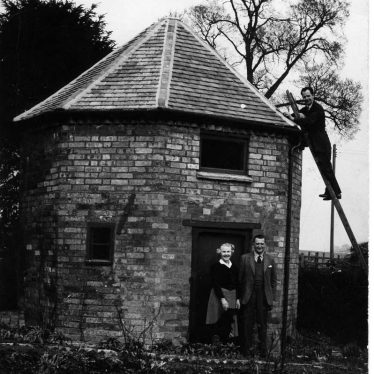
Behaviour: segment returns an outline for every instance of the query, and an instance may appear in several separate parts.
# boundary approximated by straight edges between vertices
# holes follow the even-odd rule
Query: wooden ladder
[[[332,201],[340,217],[341,221],[350,240],[354,250],[357,254],[360,262],[367,276],[368,273],[368,266],[365,260],[361,249],[356,240],[352,230],[348,221],[341,205],[330,183],[324,176],[322,172],[319,164],[313,151],[312,147],[308,146],[310,150],[325,184],[328,191],[332,199]],[[288,90],[286,91],[289,104],[290,104],[296,119],[300,118],[298,108],[294,98],[292,94]]]

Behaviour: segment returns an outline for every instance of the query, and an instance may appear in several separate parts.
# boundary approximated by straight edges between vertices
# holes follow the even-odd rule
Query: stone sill
[[[203,171],[197,171],[197,178],[203,179],[218,180],[228,181],[239,182],[251,183],[253,180],[252,176],[226,173],[207,172]]]

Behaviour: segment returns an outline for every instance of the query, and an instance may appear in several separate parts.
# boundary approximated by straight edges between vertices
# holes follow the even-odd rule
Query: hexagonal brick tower
[[[25,304],[26,321],[56,327],[73,338],[92,341],[111,336],[122,337],[123,329],[150,339],[169,338],[185,338],[194,341],[205,341],[204,323],[209,289],[209,266],[217,259],[216,248],[223,242],[235,243],[236,249],[233,260],[238,261],[241,254],[251,250],[251,237],[260,231],[267,237],[268,251],[275,257],[278,267],[278,300],[272,312],[269,329],[277,333],[281,326],[287,221],[289,185],[293,187],[290,229],[289,295],[288,300],[290,332],[294,325],[297,301],[297,273],[301,186],[301,153],[296,151],[293,172],[289,173],[289,150],[300,133],[294,124],[282,116],[271,103],[184,24],[176,19],[165,19],[151,26],[125,45],[117,49],[53,95],[15,119],[23,132],[22,171],[23,180],[21,209],[26,253]]]

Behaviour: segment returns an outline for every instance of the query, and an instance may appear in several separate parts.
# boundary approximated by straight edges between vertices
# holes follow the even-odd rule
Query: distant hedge
[[[320,269],[314,268],[304,268],[299,270],[299,286],[298,319],[297,324],[298,328],[307,329],[315,331],[319,331],[331,337],[338,343],[344,344],[355,342],[362,347],[366,347],[368,343],[368,281],[367,277],[353,256],[348,260],[333,264],[329,267]]]

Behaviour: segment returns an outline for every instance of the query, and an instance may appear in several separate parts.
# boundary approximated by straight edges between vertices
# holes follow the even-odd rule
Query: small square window
[[[112,262],[113,257],[114,239],[114,224],[92,224],[94,223],[88,225],[87,242],[87,258],[88,262],[101,264],[104,263],[108,263]]]
[[[207,133],[201,133],[200,144],[200,170],[206,171],[230,173],[241,174],[246,174],[247,172],[248,138],[229,136],[225,134]]]

